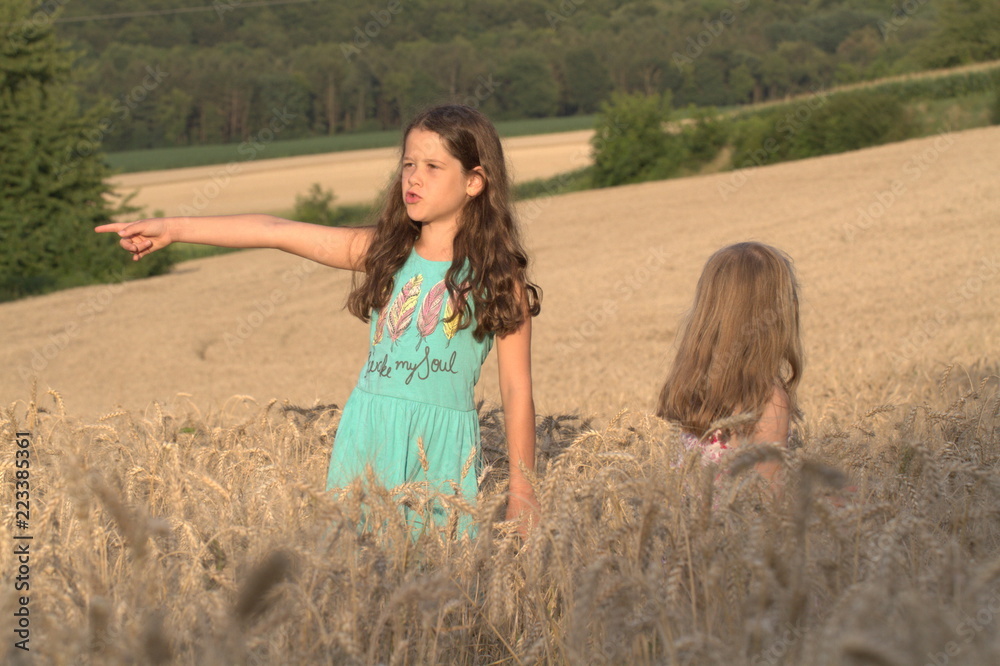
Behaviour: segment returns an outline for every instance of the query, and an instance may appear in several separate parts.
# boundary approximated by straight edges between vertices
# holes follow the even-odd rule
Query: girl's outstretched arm
[[[523,472],[535,470],[535,414],[532,390],[530,349],[531,341],[531,319],[530,314],[518,330],[497,339],[497,347],[500,391],[503,405],[510,466],[509,498],[507,512],[507,519],[523,518],[519,530],[525,535],[531,525],[538,520],[538,505],[531,485]]]
[[[121,238],[120,245],[137,260],[174,242],[183,242],[237,248],[276,248],[336,268],[359,270],[373,231],[373,227],[331,227],[292,221],[268,215],[249,214],[225,216],[151,218],[129,223],[113,223],[95,227],[96,232],[117,232]]]

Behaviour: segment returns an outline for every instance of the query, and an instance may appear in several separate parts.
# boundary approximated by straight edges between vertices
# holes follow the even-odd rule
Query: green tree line
[[[679,118],[671,104],[670,95],[614,94],[601,105],[592,139],[593,164],[573,172],[518,185],[519,195],[525,198],[698,174],[708,168],[712,172],[735,170],[731,177],[718,183],[723,200],[745,182],[747,168],[849,151],[914,138],[991,124],[1000,124],[1000,62],[983,66],[938,72],[809,94],[773,104],[718,113],[712,108],[699,109],[686,118]],[[938,114],[927,112],[929,102],[946,101],[947,105]]]
[[[281,139],[396,127],[422,105],[448,100],[466,101],[499,119],[594,113],[611,94],[669,95],[675,106],[730,106],[770,100],[838,84],[933,67],[1000,58],[1000,4],[992,0],[641,0],[316,0],[263,6],[239,0],[204,0],[203,11],[175,11],[193,4],[169,0],[93,0],[84,6],[62,0],[50,0],[35,11],[35,22],[52,21],[58,34],[78,51],[76,75],[80,105],[87,110],[110,102],[113,111],[97,131],[108,150],[250,141],[282,117]]]
[[[165,272],[170,264],[169,254],[146,264],[133,262],[108,237],[100,238],[90,230],[118,215],[135,211],[127,202],[113,198],[106,180],[110,174],[102,157],[99,137],[102,120],[113,115],[113,106],[101,104],[82,110],[70,85],[74,58],[67,45],[58,41],[50,26],[26,24],[32,5],[26,0],[2,0],[0,8],[0,202],[0,301],[52,290],[96,282],[113,282]],[[83,308],[70,314],[78,320],[94,316],[94,310]]]

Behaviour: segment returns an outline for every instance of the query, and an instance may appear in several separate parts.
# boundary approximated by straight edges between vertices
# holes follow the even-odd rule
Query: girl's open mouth
[[[410,204],[418,202],[421,198],[420,196],[412,192],[405,192],[404,199],[405,203]]]

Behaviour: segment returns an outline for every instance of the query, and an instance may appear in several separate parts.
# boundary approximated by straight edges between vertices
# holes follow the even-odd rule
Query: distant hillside
[[[101,129],[105,150],[120,150],[310,136],[394,128],[417,107],[436,101],[457,100],[481,106],[495,119],[593,113],[611,92],[671,93],[674,105],[726,106],[765,101],[808,90],[923,69],[1000,58],[1000,4],[990,0],[962,0],[891,2],[884,0],[676,0],[670,1],[556,0],[368,0],[248,2],[225,0],[199,5],[183,0],[94,0],[83,6],[72,2],[54,16],[44,8],[25,21],[55,21],[60,35],[81,52],[77,78],[84,107],[106,104],[108,121]]]

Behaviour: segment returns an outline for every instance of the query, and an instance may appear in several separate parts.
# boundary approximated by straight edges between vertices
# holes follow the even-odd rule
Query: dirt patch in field
[[[996,155],[1000,153],[1000,128],[988,128],[763,168],[538,199],[521,204],[536,279],[544,290],[543,311],[534,324],[533,358],[536,404],[540,413],[574,412],[610,415],[623,408],[650,410],[670,359],[678,323],[691,300],[699,272],[708,255],[723,244],[754,238],[780,246],[795,258],[803,291],[803,321],[808,359],[801,393],[809,421],[844,420],[878,403],[906,399],[915,375],[935,375],[952,363],[971,363],[1000,350],[1000,226],[997,219],[1000,183],[996,177]],[[123,406],[140,410],[153,402],[189,402],[204,411],[233,406],[232,395],[304,404],[345,402],[366,356],[367,328],[342,310],[352,277],[275,251],[258,250],[187,262],[170,275],[121,285],[82,288],[0,305],[6,335],[1,353],[0,403],[27,400],[35,377],[41,394],[50,387],[59,391],[70,413],[97,416]],[[234,186],[222,190],[213,205],[246,210],[278,208],[245,198]],[[488,399],[497,400],[495,357],[490,356],[478,391]],[[520,177],[531,177],[531,159],[510,150]],[[285,176],[278,169],[258,176],[275,184]],[[579,166],[554,160],[555,172]],[[334,187],[346,201],[348,190]]]

